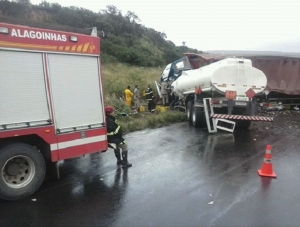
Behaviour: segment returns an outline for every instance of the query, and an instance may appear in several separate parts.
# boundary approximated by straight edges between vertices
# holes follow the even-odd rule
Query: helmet
[[[105,106],[105,113],[107,114],[108,113],[112,113],[114,110],[115,109],[111,106],[107,106],[106,108]]]

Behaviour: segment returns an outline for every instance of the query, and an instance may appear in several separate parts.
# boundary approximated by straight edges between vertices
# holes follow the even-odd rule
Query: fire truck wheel
[[[187,118],[188,122],[192,122],[193,114],[193,103],[192,101],[188,101],[186,109]]]
[[[33,194],[40,186],[44,180],[46,170],[44,158],[38,150],[31,146],[27,144],[21,143],[11,143],[0,147],[0,168],[1,172],[0,181],[0,198],[7,200],[15,200],[19,199],[24,198]]]
[[[206,122],[204,108],[198,107],[194,107],[192,122],[194,127],[204,127],[206,126]]]

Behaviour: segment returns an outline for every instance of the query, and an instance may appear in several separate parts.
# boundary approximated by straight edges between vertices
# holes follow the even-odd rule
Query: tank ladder
[[[209,133],[216,133],[217,131],[217,129],[219,129],[230,132],[232,133],[234,130],[236,122],[224,119],[213,118],[210,116],[214,115],[214,110],[212,105],[211,104],[211,98],[204,98],[203,100],[205,115],[207,126]]]

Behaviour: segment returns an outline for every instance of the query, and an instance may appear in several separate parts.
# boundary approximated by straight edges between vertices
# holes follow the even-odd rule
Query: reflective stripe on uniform
[[[108,135],[113,135],[118,133],[120,128],[120,126],[118,126],[116,130],[114,132],[110,132],[106,134]]]

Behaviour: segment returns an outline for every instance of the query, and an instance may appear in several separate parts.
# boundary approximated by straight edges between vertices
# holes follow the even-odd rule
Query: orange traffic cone
[[[271,151],[271,146],[267,144],[266,151],[263,164],[261,169],[257,171],[260,176],[271,177],[277,178],[275,177],[277,177],[275,173],[273,172],[271,158],[272,158]]]

